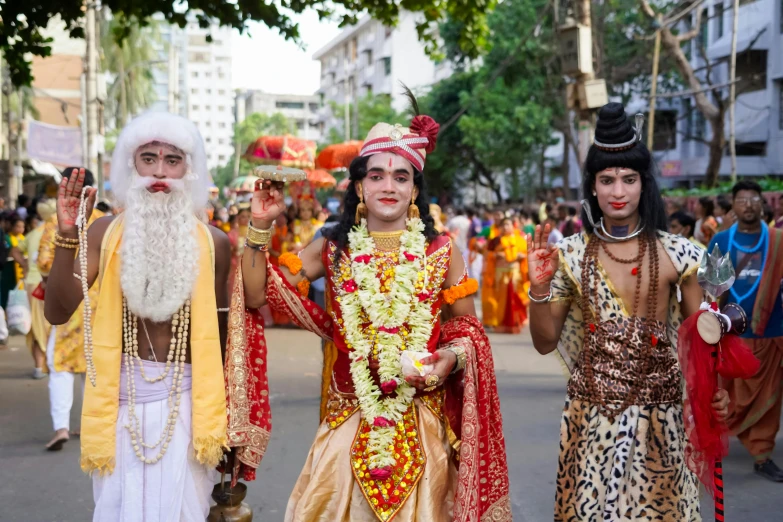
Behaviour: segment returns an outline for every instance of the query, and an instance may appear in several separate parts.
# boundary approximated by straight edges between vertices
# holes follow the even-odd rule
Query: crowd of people
[[[500,406],[488,331],[513,334],[527,327],[538,353],[557,353],[570,374],[561,426],[554,520],[700,521],[699,484],[705,464],[693,450],[694,422],[682,395],[684,379],[678,361],[683,320],[709,312],[696,274],[707,244],[729,254],[736,270],[735,284],[714,307],[733,303],[748,316],[745,345],[762,366],[757,375],[727,379],[708,394],[701,411],[740,439],[753,458],[756,474],[783,483],[783,473],[771,458],[780,423],[783,392],[783,197],[765,194],[754,181],[739,181],[727,195],[692,203],[661,199],[650,155],[620,104],[610,103],[599,111],[595,142],[588,153],[580,206],[556,190],[541,195],[533,207],[441,208],[428,200],[423,172],[427,156],[435,147],[439,124],[420,114],[406,127],[378,122],[348,171],[350,182],[340,210],[330,215],[310,192],[295,190],[287,203],[281,179],[263,178],[247,200],[224,206],[209,201],[204,145],[191,121],[164,112],[135,117],[118,138],[112,164],[113,207],[96,200],[95,180],[86,169],[66,168],[56,198],[21,199],[15,213],[3,213],[2,294],[25,288],[33,321],[28,338],[36,378],[48,377],[54,434],[45,449],[56,451],[69,441],[74,381],[86,382],[81,427],[81,467],[93,477],[96,520],[205,520],[217,468],[233,480],[253,480],[270,438],[271,423],[266,358],[265,328],[273,324],[303,328],[321,337],[323,345],[321,424],[286,509],[285,522],[320,520],[511,521],[511,500]]]

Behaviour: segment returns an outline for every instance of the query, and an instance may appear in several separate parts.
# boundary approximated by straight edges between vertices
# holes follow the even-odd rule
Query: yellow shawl
[[[111,224],[104,237],[101,248],[100,282],[101,288],[93,328],[94,349],[93,356],[97,377],[96,387],[86,384],[81,427],[81,467],[86,472],[112,473],[115,465],[116,432],[119,404],[120,373],[122,350],[122,293],[120,281],[120,247],[124,223],[121,215]],[[227,419],[225,390],[214,285],[214,248],[210,231],[200,222],[197,232],[200,252],[199,272],[191,299],[191,309],[192,417],[193,444],[198,461],[211,468],[217,465],[227,447]]]

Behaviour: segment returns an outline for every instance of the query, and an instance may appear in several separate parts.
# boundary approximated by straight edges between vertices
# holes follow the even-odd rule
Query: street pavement
[[[91,520],[93,506],[91,482],[79,469],[79,439],[72,439],[61,452],[47,453],[42,449],[52,435],[46,380],[35,381],[29,378],[32,361],[22,338],[13,337],[7,349],[0,349],[0,521],[49,522],[78,522]],[[533,349],[528,333],[518,335],[491,335],[504,422],[504,427],[511,479],[511,496],[515,521],[547,522],[552,520],[559,438],[559,422],[565,394],[565,379],[555,356],[541,356]],[[321,361],[320,342],[312,334],[292,329],[270,329],[267,333],[269,352],[269,375],[273,422],[272,438],[256,482],[249,485],[248,501],[253,508],[255,522],[278,522],[283,520],[287,500],[306,457],[317,428]],[[732,440],[730,455],[724,464],[726,489],[726,519],[731,522],[781,522],[783,484],[774,484],[754,475],[750,458],[736,440]],[[705,522],[712,519],[711,497],[703,496],[702,503]],[[72,430],[79,425],[79,407],[72,414]],[[779,464],[783,464],[783,447],[782,443],[774,455]],[[81,387],[77,385],[76,404],[80,403]]]

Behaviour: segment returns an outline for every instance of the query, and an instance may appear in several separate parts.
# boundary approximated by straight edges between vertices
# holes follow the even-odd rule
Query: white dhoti
[[[77,374],[66,371],[56,371],[54,363],[54,349],[56,338],[56,327],[51,327],[46,349],[47,364],[49,371],[49,378],[48,385],[50,400],[50,411],[52,418],[54,432],[61,429],[70,430],[70,417],[73,404],[74,394],[74,382]],[[82,394],[83,395],[85,383],[85,373],[79,374],[81,380]]]
[[[116,461],[113,473],[102,477],[97,473],[92,474],[95,505],[93,522],[204,522],[209,513],[210,495],[217,478],[217,472],[197,462],[192,442],[191,413],[191,367],[186,363],[178,418],[171,441],[163,458],[155,464],[144,464],[137,457],[132,446],[130,432],[124,426],[129,423],[126,372],[124,362],[121,375],[119,414],[116,429]],[[168,392],[171,386],[173,369],[165,379],[156,383],[148,383],[141,378],[139,366],[135,364],[136,412],[145,443],[153,444],[159,440],[168,419]],[[149,378],[160,374],[165,366],[161,363],[144,362],[145,373]],[[146,457],[153,458],[161,451],[158,447],[153,449],[144,449]]]

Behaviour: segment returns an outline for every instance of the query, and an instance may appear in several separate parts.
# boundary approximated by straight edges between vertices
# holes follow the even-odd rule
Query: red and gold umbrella
[[[316,145],[314,141],[303,139],[288,135],[283,136],[261,136],[249,145],[243,157],[247,160],[254,163],[279,165],[305,169],[310,169],[314,168]]]
[[[336,179],[328,171],[321,169],[305,169],[307,176],[307,180],[315,189],[328,188],[336,186]]]
[[[348,168],[352,160],[359,156],[363,142],[355,140],[337,144],[329,145],[322,150],[315,159],[315,167],[323,169],[332,170]]]

